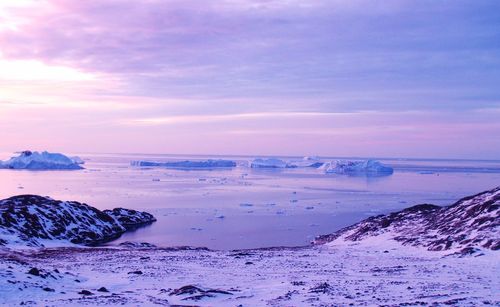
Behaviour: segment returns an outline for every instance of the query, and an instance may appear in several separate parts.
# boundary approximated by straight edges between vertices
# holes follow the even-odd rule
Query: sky
[[[149,0],[139,1],[1,0],[0,8],[0,151],[7,152],[27,149],[66,152],[113,152],[194,154],[303,155],[333,156],[500,159],[500,2],[495,0],[462,1],[426,0],[350,1],[248,0]]]

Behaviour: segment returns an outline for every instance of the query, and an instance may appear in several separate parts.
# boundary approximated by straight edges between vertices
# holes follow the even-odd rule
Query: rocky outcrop
[[[128,230],[154,222],[156,219],[149,213],[120,208],[102,211],[88,205],[73,201],[61,201],[35,195],[19,195],[0,201],[0,245],[12,245],[45,246],[48,241],[63,241],[75,244],[88,245],[97,245],[115,239]]]
[[[150,224],[154,218],[152,215],[146,212],[142,212],[130,209],[118,208],[110,210],[105,210],[102,212],[112,217],[122,226],[127,230],[132,230],[142,226],[146,224]]]
[[[421,246],[433,251],[470,248],[476,247],[494,250],[500,249],[500,187],[472,196],[464,198],[452,205],[443,207],[427,204],[419,205],[386,215],[372,217],[332,234],[317,237],[314,243],[321,244],[336,241],[360,241],[379,236],[384,235],[405,245]]]

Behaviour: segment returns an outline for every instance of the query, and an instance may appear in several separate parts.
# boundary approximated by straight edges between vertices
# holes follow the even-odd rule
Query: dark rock
[[[40,276],[40,272],[39,269],[38,269],[34,267],[30,269],[27,273],[28,274],[35,276]]]
[[[47,287],[43,288],[44,291],[49,292],[55,292],[55,290],[51,288]]]
[[[85,295],[93,295],[93,293],[87,290],[83,290],[79,292],[78,293],[78,294]]]
[[[323,282],[309,289],[309,292],[312,293],[316,293],[329,294],[334,292],[334,288],[332,286],[325,282]]]
[[[143,274],[143,272],[139,270],[136,271],[128,272],[128,274],[132,274],[141,275]]]
[[[156,248],[156,245],[150,243],[144,242],[133,242],[127,241],[119,244],[119,246],[130,248]]]
[[[304,286],[306,283],[302,281],[292,281],[291,284],[295,286]]]
[[[196,294],[201,295],[211,295],[216,294],[233,295],[231,292],[218,289],[203,289],[203,288],[192,285],[188,285],[174,290],[170,292],[169,296],[176,295],[176,296],[183,295],[192,295]]]
[[[109,292],[109,290],[107,288],[103,287],[100,288],[96,290],[99,292]]]
[[[188,285],[174,290],[168,295],[182,295],[187,294],[191,295],[197,293],[204,293],[204,290],[198,287],[192,285]]]

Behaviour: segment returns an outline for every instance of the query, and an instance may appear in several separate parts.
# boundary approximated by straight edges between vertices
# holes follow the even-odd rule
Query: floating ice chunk
[[[374,160],[358,161],[352,161],[336,160],[338,161],[327,162],[321,167],[326,173],[330,173],[350,175],[380,176],[391,175],[394,169],[388,166],[384,165],[378,161]]]
[[[200,168],[229,168],[236,167],[236,163],[234,161],[226,160],[216,160],[208,159],[210,160],[192,161],[188,160],[182,161],[161,162],[145,161],[132,161],[131,164],[132,166],[147,167],[154,167],[177,168],[181,169]]]
[[[257,158],[252,161],[250,165],[251,168],[293,168],[297,166],[291,165],[290,165],[286,162],[282,160],[275,158],[261,159],[263,158]]]
[[[58,170],[79,169],[83,169],[80,165],[81,159],[76,157],[71,158],[59,153],[40,152],[22,151],[19,156],[10,158],[9,160],[4,161],[0,161],[0,169],[19,169],[42,170]]]
[[[78,156],[74,156],[69,158],[75,162],[73,163],[80,164],[85,164],[85,161],[79,157]]]

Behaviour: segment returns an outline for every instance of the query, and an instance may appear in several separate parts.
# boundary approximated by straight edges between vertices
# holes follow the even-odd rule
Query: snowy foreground
[[[429,304],[463,306],[500,305],[499,285],[500,281],[499,257],[498,252],[489,251],[481,257],[444,256],[444,252],[432,252],[385,242],[366,242],[338,246],[320,246],[292,249],[256,250],[232,252],[197,250],[112,248],[67,248],[24,251],[0,251],[0,304],[11,305],[25,303],[49,305],[115,305],[119,304],[136,305],[262,306],[311,306],[384,305],[395,306]]]
[[[9,305],[25,304],[54,305],[110,305],[233,306],[313,306],[380,305],[384,306],[437,305],[469,306],[488,305],[500,305],[500,187],[461,200],[447,207],[419,205],[391,214],[372,217],[330,235],[318,237],[316,243],[322,244],[293,248],[277,248],[231,251],[216,251],[188,248],[161,248],[145,243],[123,243],[116,247],[72,247],[45,248],[12,246],[5,240],[6,245],[0,248],[0,304]],[[38,206],[28,196],[29,202],[17,197],[17,205],[8,210],[4,223],[5,231],[20,231],[19,224],[6,225],[18,211],[30,221]],[[32,235],[40,236],[45,230],[44,226]],[[84,204],[73,203],[81,211]],[[122,212],[116,211],[117,218],[122,217]],[[111,217],[102,215],[103,220]]]

